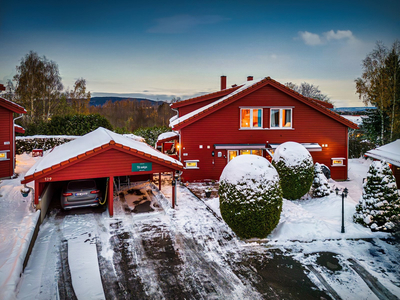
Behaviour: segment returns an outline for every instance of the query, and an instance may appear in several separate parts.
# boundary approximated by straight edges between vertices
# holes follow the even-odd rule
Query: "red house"
[[[25,131],[22,127],[14,125],[13,113],[21,114],[25,114],[26,110],[22,107],[13,102],[0,97],[0,178],[8,178],[13,176],[15,167],[15,132],[23,133]]]
[[[209,179],[218,180],[226,164],[235,156],[246,154],[256,154],[270,159],[277,146],[287,141],[293,141],[303,144],[310,152],[315,161],[330,167],[332,179],[347,180],[348,152],[348,128],[358,128],[357,125],[330,110],[333,106],[325,102],[305,97],[274,80],[269,77],[257,80],[250,76],[245,84],[226,89],[226,76],[221,76],[221,91],[174,103],[170,106],[178,111],[178,115],[170,120],[170,125],[177,134],[175,141],[180,161],[184,164],[184,170],[182,176],[182,181],[201,181]]]

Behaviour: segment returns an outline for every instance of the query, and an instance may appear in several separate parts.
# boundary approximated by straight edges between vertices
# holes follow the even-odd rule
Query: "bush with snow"
[[[279,174],[281,187],[283,192],[283,197],[290,200],[296,200],[308,193],[313,182],[314,172],[314,167],[313,160],[308,150],[301,144],[294,142],[285,142],[278,147],[275,152],[273,157],[272,162]]]
[[[221,175],[218,193],[219,193],[220,206],[221,214],[224,220],[237,235],[243,238],[250,238],[254,237],[263,238],[267,236],[276,226],[279,222],[282,206],[282,193],[279,182],[279,176],[275,168],[270,164],[268,160],[262,157],[254,155],[241,155],[230,161],[224,169]]]
[[[324,197],[329,195],[331,191],[329,186],[328,181],[323,172],[320,164],[319,163],[315,163],[314,168],[314,177],[311,189],[311,195],[313,198],[317,198]]]
[[[400,215],[400,202],[395,179],[389,166],[386,162],[375,161],[371,164],[367,175],[367,179],[363,186],[363,192],[359,202],[356,207],[356,212],[353,217],[354,222],[359,223],[376,231],[379,230],[393,230],[394,224]]]

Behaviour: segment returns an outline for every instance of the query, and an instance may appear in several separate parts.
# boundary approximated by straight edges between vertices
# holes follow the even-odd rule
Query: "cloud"
[[[301,30],[299,33],[299,34],[302,40],[308,45],[313,45],[311,46],[322,44],[321,38],[320,37],[318,34],[311,33],[307,31],[302,32]]]
[[[299,35],[302,40],[303,40],[305,44],[313,46],[326,44],[334,40],[345,40],[349,42],[353,42],[357,40],[356,39],[353,34],[352,31],[348,30],[337,30],[336,33],[333,29],[329,31],[325,32],[320,36],[319,34],[313,33],[306,31],[299,31]]]
[[[154,33],[164,33],[171,34],[187,32],[193,28],[200,25],[209,24],[215,24],[224,21],[230,20],[231,19],[216,15],[212,15],[194,16],[185,14],[183,15],[176,15],[171,17],[161,18],[156,20],[156,25],[148,29],[147,32]]]
[[[333,39],[337,40],[344,39],[354,39],[353,33],[349,30],[343,30],[345,31],[339,30],[337,30],[335,34],[334,30],[330,30],[330,31],[324,33],[325,36],[328,41]]]

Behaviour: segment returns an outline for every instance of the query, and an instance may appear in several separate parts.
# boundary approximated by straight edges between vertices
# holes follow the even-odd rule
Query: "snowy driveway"
[[[399,256],[396,247],[380,240],[330,240],[309,242],[261,243],[250,243],[239,240],[213,210],[180,185],[178,191],[178,205],[175,211],[169,207],[170,188],[168,184],[163,191],[167,199],[152,184],[146,187],[163,209],[147,213],[132,213],[126,202],[115,201],[114,218],[109,218],[107,213],[70,215],[60,219],[55,210],[41,227],[37,241],[18,288],[17,299],[219,299],[328,299],[332,298],[353,299],[379,299],[354,269],[349,259],[355,259],[387,288],[387,296],[399,294],[400,276],[397,263]]]

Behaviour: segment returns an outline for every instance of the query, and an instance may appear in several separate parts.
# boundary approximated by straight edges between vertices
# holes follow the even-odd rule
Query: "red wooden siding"
[[[73,180],[91,178],[100,178],[114,176],[139,175],[173,171],[174,169],[152,162],[152,171],[146,172],[132,172],[132,163],[138,163],[149,162],[149,160],[129,154],[125,152],[114,148],[103,152],[99,154],[77,162],[60,170],[56,169],[39,179],[39,182],[59,181]]]
[[[186,114],[191,112],[197,109],[207,105],[219,99],[220,98],[212,98],[212,99],[187,105],[180,108],[179,109],[179,117],[181,117]]]
[[[14,154],[13,127],[13,112],[7,109],[0,106],[0,151],[8,151],[6,155],[7,155],[7,160],[0,160],[0,178],[12,176],[14,172],[13,167]]]
[[[347,179],[347,127],[322,113],[295,99],[280,90],[268,85],[209,115],[181,129],[182,163],[186,160],[199,160],[198,165],[199,169],[184,170],[182,177],[187,181],[210,179],[218,179],[227,162],[227,158],[216,156],[221,151],[223,155],[227,156],[227,150],[214,150],[214,144],[251,144],[282,143],[288,141],[293,141],[301,143],[311,143],[328,144],[328,148],[323,148],[321,152],[311,152],[315,162],[323,163],[331,169],[333,179]],[[281,107],[286,106],[293,107],[292,116],[292,129],[240,130],[240,107],[248,107],[250,106],[268,106]],[[331,167],[331,161],[333,157],[346,157],[345,166]],[[268,129],[270,108],[264,108],[263,115],[263,127]],[[201,150],[198,145],[204,145]],[[212,151],[216,153],[212,157]]]

